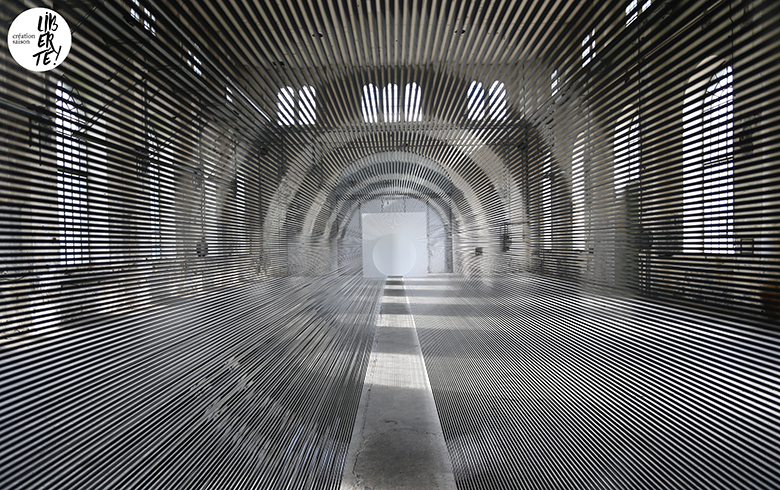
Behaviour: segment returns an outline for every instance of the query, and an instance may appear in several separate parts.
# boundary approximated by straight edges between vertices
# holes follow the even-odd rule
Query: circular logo
[[[46,8],[32,8],[21,13],[12,23],[8,33],[8,45],[11,55],[19,65],[31,71],[42,72],[50,70],[60,65],[66,58],[70,50],[72,41],[70,28],[64,18],[54,11]]]

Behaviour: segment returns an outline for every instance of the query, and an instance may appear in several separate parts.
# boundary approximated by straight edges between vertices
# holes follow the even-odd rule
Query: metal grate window
[[[596,54],[596,30],[597,29],[593,28],[590,34],[586,35],[581,44],[582,48],[581,55],[581,66],[584,68],[595,58]]]
[[[89,241],[88,165],[85,145],[80,135],[85,123],[77,102],[68,88],[63,82],[59,80],[55,94],[56,115],[55,122],[56,131],[58,212],[60,231],[60,244],[61,264],[66,265],[79,265],[89,262]]]
[[[472,81],[469,87],[467,95],[468,101],[467,107],[468,113],[467,115],[469,120],[482,120],[485,116],[485,90],[481,82]]]
[[[489,118],[492,120],[504,120],[507,116],[507,93],[505,84],[499,81],[494,81],[490,86],[489,91],[488,108]]]
[[[688,99],[685,109],[684,140],[684,154],[683,158],[684,172],[683,206],[684,212],[684,252],[734,253],[734,145],[733,122],[734,101],[732,68],[726,65],[711,76],[705,90]]]
[[[379,99],[379,89],[370,83],[363,86],[362,95],[361,106],[364,122],[369,123],[375,123],[379,122],[378,115],[378,111],[380,106]]]
[[[399,94],[398,85],[394,83],[390,83],[383,88],[382,97],[383,118],[384,122],[396,122],[400,121],[399,108]]]
[[[637,111],[629,107],[624,113],[623,119],[618,125],[615,132],[614,151],[614,182],[615,190],[619,192],[624,190],[629,183],[638,179],[640,170],[640,157],[641,153],[640,142],[640,133],[639,116],[633,114]]]
[[[573,209],[572,214],[572,246],[576,249],[584,249],[586,245],[585,200],[585,142],[584,133],[580,133],[577,137],[575,141],[574,149],[572,153],[572,205]]]
[[[156,36],[156,17],[145,4],[143,6],[139,0],[132,0],[132,5],[130,8],[131,17],[142,25],[144,29],[154,36]]]
[[[421,105],[422,97],[422,91],[420,87],[417,83],[413,82],[406,85],[404,97],[404,108],[405,120],[411,122],[417,122],[422,121],[422,109]]]

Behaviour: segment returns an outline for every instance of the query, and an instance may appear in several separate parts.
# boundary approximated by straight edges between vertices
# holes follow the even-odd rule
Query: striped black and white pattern
[[[778,113],[780,94],[780,3],[768,0],[662,0],[435,2],[426,0],[266,1],[70,0],[52,4],[71,26],[74,46],[64,64],[47,73],[25,72],[8,54],[9,23],[30,5],[20,0],[3,0],[0,11],[0,488],[337,488],[374,335],[382,282],[361,277],[360,209],[393,209],[406,204],[427,215],[430,272],[447,274],[439,304],[423,307],[418,293],[412,310],[461,488],[771,488],[777,485],[777,326],[780,321],[780,183]],[[498,401],[516,426],[487,430]]]

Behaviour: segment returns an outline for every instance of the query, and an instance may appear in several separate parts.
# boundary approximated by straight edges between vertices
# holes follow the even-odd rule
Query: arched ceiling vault
[[[348,219],[351,213],[344,214],[343,209],[355,201],[365,201],[369,194],[374,195],[378,192],[390,194],[418,195],[446,199],[452,211],[459,216],[465,211],[468,215],[473,212],[469,202],[465,210],[461,210],[453,203],[451,196],[454,186],[447,170],[431,159],[412,153],[400,151],[390,151],[371,154],[351,164],[319,190],[316,202],[323,202],[327,204],[318,209],[312,206],[307,214],[303,229],[304,234],[329,233],[327,228],[333,223],[334,218],[341,217]]]
[[[392,195],[398,196],[402,195],[416,198],[424,202],[442,201],[446,203],[447,210],[452,213],[455,222],[463,222],[463,214],[451,197],[446,194],[442,194],[440,190],[429,182],[421,180],[401,188],[395,185],[387,178],[395,180],[404,177],[399,174],[385,176],[376,176],[361,184],[359,188],[353,189],[337,202],[332,212],[328,213],[327,220],[324,225],[322,234],[330,236],[337,229],[342,229],[348,222],[354,210],[364,203],[378,197]]]
[[[477,233],[505,222],[527,222],[527,168],[537,171],[553,142],[546,140],[550,124],[570,124],[581,116],[570,113],[578,93],[567,88],[566,67],[580,66],[579,52],[562,52],[558,46],[543,42],[552,30],[560,30],[571,45],[578,45],[586,26],[578,24],[585,13],[596,15],[600,8],[566,1],[526,2],[508,0],[488,3],[413,3],[398,9],[393,2],[351,2],[310,6],[302,10],[296,5],[237,5],[230,19],[217,10],[209,22],[227,27],[236,21],[268,30],[267,37],[251,36],[241,54],[252,56],[234,62],[244,67],[229,83],[237,86],[236,99],[248,99],[264,116],[258,147],[270,146],[279,160],[268,163],[279,168],[262,213],[264,241],[271,243],[294,236],[318,237],[331,235],[341,228],[347,206],[338,202],[342,198],[360,199],[375,193],[444,196],[458,222]],[[384,106],[378,101],[376,123],[367,119],[362,98],[371,84],[381,93],[389,86],[398,85],[397,117],[388,121]],[[316,123],[302,123],[300,93],[309,86],[316,90]],[[484,89],[484,115],[475,118],[468,93],[475,82]],[[420,87],[420,119],[409,118],[407,87],[413,83]],[[279,115],[281,90],[289,90],[295,100],[289,125]],[[490,89],[498,83],[506,93],[500,114],[496,112]],[[554,70],[562,76],[557,96],[550,91],[550,73]],[[394,164],[417,162],[404,170],[392,169]],[[620,9],[600,14],[623,16]],[[557,109],[555,121],[551,121],[553,104]]]
[[[489,176],[478,163],[464,157],[450,160],[447,167],[423,155],[406,151],[373,152],[344,166],[340,173],[333,172],[329,178],[323,179],[318,175],[314,164],[309,165],[306,174],[290,171],[272,200],[272,208],[266,220],[267,233],[281,233],[279,227],[285,226],[296,234],[307,236],[330,235],[332,225],[341,226],[335,221],[338,217],[349,218],[342,213],[348,202],[366,200],[367,196],[386,194],[416,195],[445,200],[457,221],[463,224],[467,221],[485,223],[496,220],[496,216],[506,213],[506,205]],[[295,193],[290,192],[294,181]],[[282,220],[272,218],[284,216]]]

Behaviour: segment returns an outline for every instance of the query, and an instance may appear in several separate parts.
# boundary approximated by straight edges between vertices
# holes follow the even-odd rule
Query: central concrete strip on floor
[[[451,463],[436,410],[418,338],[402,278],[388,278],[382,305],[379,329],[367,371],[359,409],[348,452],[341,486],[342,490],[428,489],[456,489]]]

